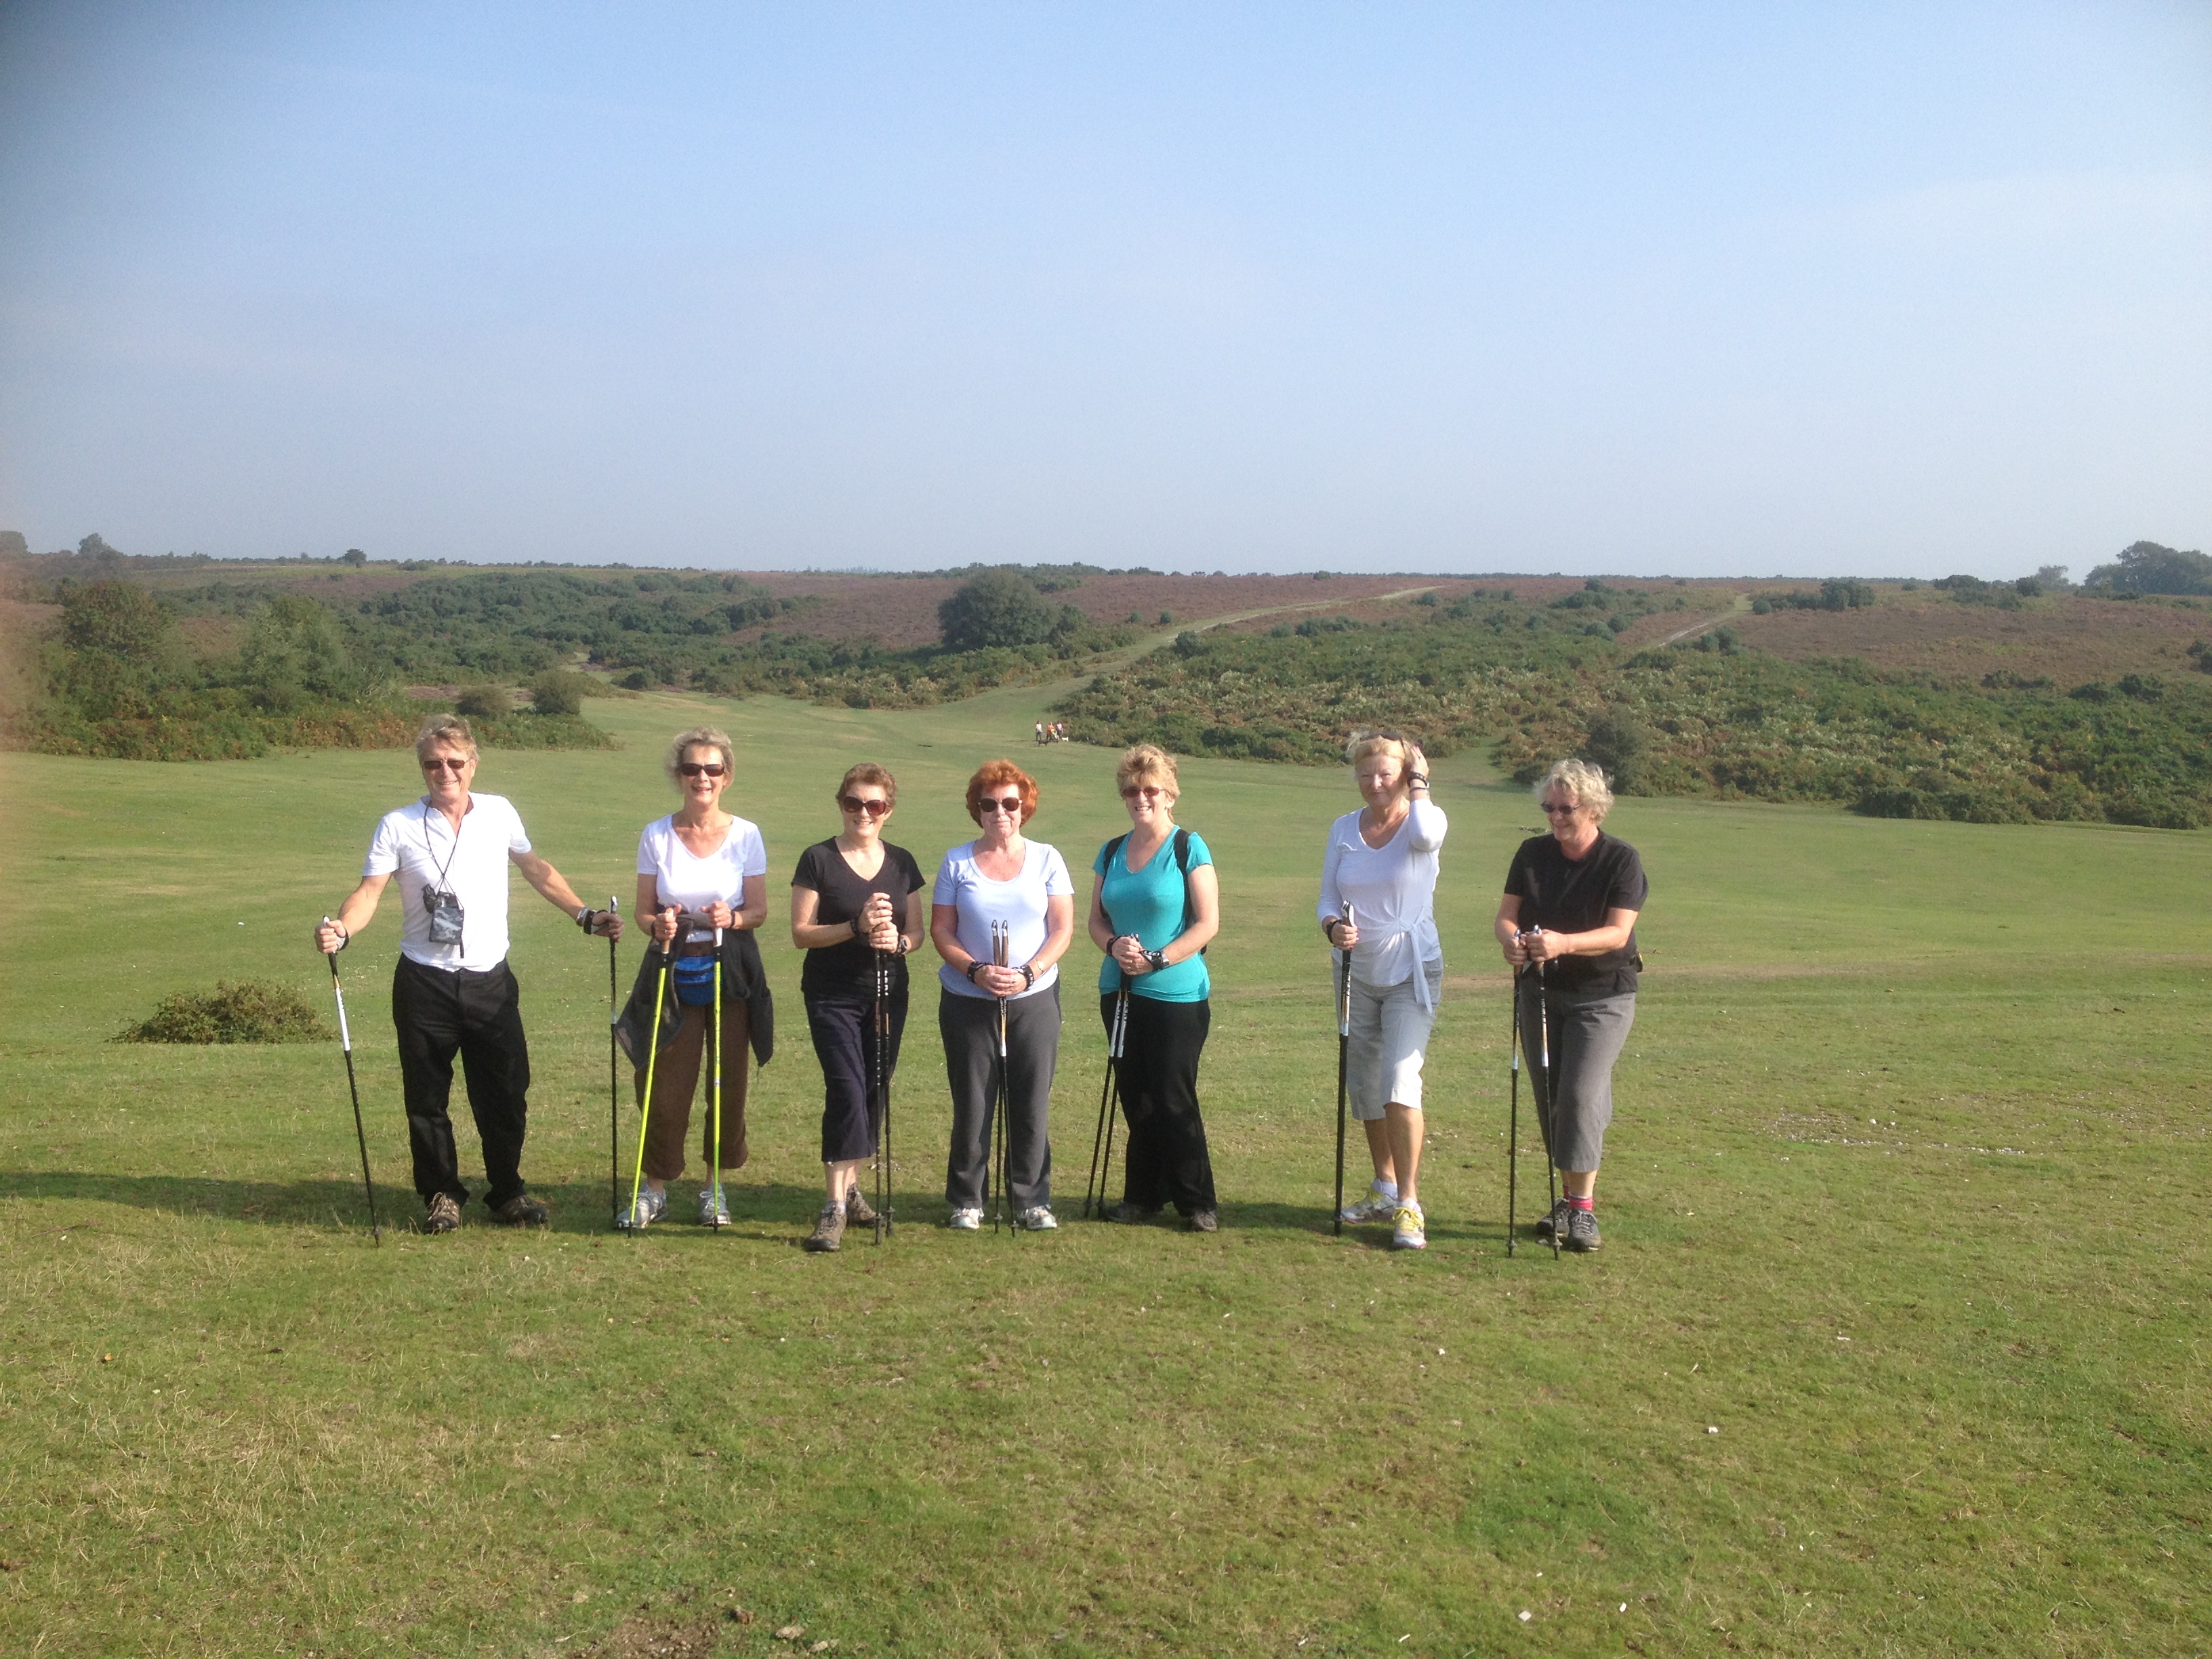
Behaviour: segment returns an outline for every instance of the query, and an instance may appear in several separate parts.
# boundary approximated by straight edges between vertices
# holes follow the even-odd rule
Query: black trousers
[[[877,1115],[881,1104],[873,1097],[877,1040],[874,1000],[810,994],[805,999],[810,1032],[824,1077],[825,1092],[822,1130],[822,1159],[825,1164],[872,1158],[877,1151]],[[884,1081],[887,1089],[895,1073],[908,1010],[908,990],[903,984],[888,999],[890,1034],[884,1046]]]
[[[394,973],[392,1003],[416,1189],[425,1201],[442,1192],[465,1204],[470,1194],[461,1182],[448,1105],[456,1053],[462,1060],[470,1104],[479,1134],[489,1184],[483,1201],[494,1208],[526,1191],[519,1170],[526,1132],[530,1064],[519,1006],[519,985],[506,962],[489,970],[447,970],[423,966],[402,955]]]
[[[1127,1126],[1124,1198],[1130,1205],[1153,1211],[1172,1203],[1185,1215],[1217,1207],[1207,1142],[1195,1088],[1198,1066],[1210,1029],[1210,1002],[1167,1002],[1133,994],[1129,996],[1127,1022],[1120,1069],[1120,1094]],[[1101,995],[1101,1014],[1110,1038],[1116,998],[1111,994]]]

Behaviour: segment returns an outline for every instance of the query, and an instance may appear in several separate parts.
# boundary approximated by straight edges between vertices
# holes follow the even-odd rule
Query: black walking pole
[[[1516,1254],[1517,1237],[1516,1218],[1517,1176],[1517,1100],[1520,1070],[1520,1035],[1518,995],[1522,969],[1516,967],[1513,975],[1509,1051],[1510,1074],[1509,1131],[1509,1198],[1507,1247],[1509,1257]]]
[[[610,1213],[618,1212],[619,1200],[618,1180],[619,1145],[618,1106],[619,1100],[617,1027],[620,1017],[617,972],[617,942],[611,934],[609,938],[610,1005],[609,1048],[610,1072]],[[611,896],[609,908],[610,915],[618,912],[618,898]]]
[[[1102,1094],[1083,1214],[1088,1219],[1093,1213],[1092,1192],[1097,1189],[1097,1212],[1103,1217],[1107,1208],[1107,1183],[1110,1178],[1112,1110],[1119,1093],[1117,1087],[1118,1063],[1122,1057],[1129,994],[1128,975],[1122,972],[1108,1030],[1108,1048],[1104,1074],[1102,1079]],[[1103,1170],[1099,1158],[1103,1143],[1106,1155]]]
[[[1548,1008],[1545,983],[1545,963],[1540,961],[1536,968],[1537,997],[1539,1005],[1541,1081],[1537,1100],[1539,1121],[1547,1153],[1548,1213],[1554,1217],[1551,1242],[1555,1261],[1559,1257],[1560,1247],[1556,1216],[1558,1203],[1555,1164],[1553,1150],[1556,1107],[1556,1092],[1548,1042]]]
[[[1340,1237],[1343,1224],[1345,1153],[1346,1130],[1351,956],[1349,949],[1340,951],[1337,994],[1339,1036],[1335,1158],[1335,1206],[1333,1218],[1334,1233]],[[1352,926],[1352,907],[1346,905],[1343,925]]]
[[[380,1249],[380,1235],[350,1042],[349,1033],[335,951],[327,954],[331,976],[353,1111],[374,1244]],[[323,919],[325,926],[331,923],[327,915]]]

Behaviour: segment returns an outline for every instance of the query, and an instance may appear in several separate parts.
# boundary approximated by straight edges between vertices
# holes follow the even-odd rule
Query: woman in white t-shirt
[[[647,824],[639,841],[635,914],[648,920],[659,950],[674,951],[669,1001],[662,1014],[659,1055],[653,1062],[653,1097],[645,1115],[642,1190],[621,1224],[641,1228],[665,1216],[667,1182],[684,1173],[686,1141],[713,1007],[716,972],[723,975],[722,1019],[717,1043],[722,1085],[720,1150],[721,1170],[742,1168],[748,1160],[745,1121],[750,1012],[746,994],[733,991],[726,950],[717,952],[717,933],[759,928],[766,917],[766,852],[758,827],[721,809],[720,800],[734,768],[731,740],[720,730],[699,726],[672,741],[665,769],[684,798],[677,811]],[[715,1126],[711,1111],[702,1112],[702,1160],[710,1165],[698,1202],[702,1224],[724,1225],[730,1219],[719,1171],[713,1170]],[[647,1057],[635,1052],[636,1096],[643,1101]],[[659,963],[649,958],[646,966],[657,981]]]
[[[1061,1024],[1056,964],[1074,936],[1073,886],[1066,866],[1056,848],[1025,839],[1020,830],[1037,809],[1036,782],[1008,759],[988,762],[968,781],[967,806],[981,833],[945,854],[932,892],[931,937],[942,958],[939,1018],[954,1109],[946,1186],[952,1228],[973,1231],[981,1226],[988,1185],[994,1106],[1001,1082],[999,1049],[1001,1010],[1004,1017],[1008,1193],[1018,1227],[1047,1231],[1057,1226],[1050,1207],[1048,1111]],[[1005,930],[1004,966],[994,955],[994,927]]]

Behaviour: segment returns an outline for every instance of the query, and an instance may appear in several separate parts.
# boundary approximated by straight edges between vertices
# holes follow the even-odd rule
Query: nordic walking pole
[[[1121,1058],[1123,1033],[1129,992],[1127,974],[1122,972],[1109,1028],[1108,1049],[1100,1103],[1083,1214],[1088,1219],[1093,1213],[1092,1193],[1094,1186],[1097,1188],[1097,1210],[1102,1215],[1107,1206],[1105,1182],[1110,1179],[1110,1144],[1106,1152],[1106,1170],[1100,1170],[1100,1147],[1106,1142],[1118,1060]]]
[[[709,1224],[719,1231],[726,1202],[721,1190],[720,1159],[721,1134],[723,1055],[721,1051],[723,979],[721,963],[722,928],[714,929],[714,993],[709,1048],[712,1059],[712,1146],[709,1182],[712,1200]]]
[[[1510,993],[1511,1008],[1509,1052],[1510,1076],[1509,1129],[1509,1192],[1507,1252],[1510,1256],[1515,1255],[1517,1240],[1516,1217],[1517,1167],[1517,1101],[1520,1071],[1520,1033],[1518,995],[1522,969],[1515,969]]]
[[[380,1249],[380,1236],[350,1042],[349,1030],[344,1007],[336,951],[327,953],[336,1000],[341,1038],[355,1119],[365,1189],[371,1223],[373,1243]],[[330,917],[323,917],[325,926],[331,925]]]
[[[875,1243],[880,1245],[890,1231],[890,1101],[887,1053],[890,1029],[889,1000],[890,954],[879,950],[874,951],[874,994],[873,1024],[875,1044],[872,1066],[877,1127]]]
[[[1334,1234],[1340,1237],[1343,1223],[1346,1139],[1346,1135],[1351,951],[1347,949],[1340,951],[1337,993],[1339,1036],[1335,1154],[1335,1206],[1333,1218]],[[1353,907],[1347,904],[1343,920],[1346,927],[1354,927]]]
[[[1123,1098],[1121,1063],[1126,1055],[1126,1042],[1130,994],[1125,975],[1117,1004],[1117,1022],[1111,1038],[1114,1078],[1113,1097],[1106,1115],[1103,1157],[1100,1172],[1100,1208],[1103,1214],[1110,1182],[1110,1170],[1117,1121]]]
[[[610,1213],[615,1213],[618,1206],[618,1138],[619,1055],[617,1033],[620,1014],[617,969],[617,941],[611,935],[609,939],[610,1000],[609,1054],[610,1067]],[[618,897],[610,896],[609,914],[618,913]]]
[[[1548,1005],[1545,992],[1545,963],[1540,961],[1536,969],[1540,1024],[1540,1039],[1542,1084],[1536,1102],[1547,1156],[1547,1199],[1554,1220],[1551,1242],[1555,1261],[1559,1256],[1560,1246],[1555,1213],[1558,1203],[1555,1164],[1553,1148],[1556,1108],[1555,1081],[1552,1072],[1548,1041]]]
[[[997,1199],[994,1212],[994,1231],[1002,1216],[1007,1220],[1009,1233],[1018,1233],[1018,1218],[1012,1212],[1008,1190],[1010,1143],[1006,1118],[1010,1105],[1006,1001],[999,996],[996,1008],[998,1054],[996,1109],[994,1114],[997,1158]],[[1006,967],[1009,948],[1007,924],[995,921],[993,925],[994,965]]]
[[[648,1055],[641,1106],[641,1123],[634,1170],[631,1202],[626,1218],[617,1216],[617,1225],[635,1233],[637,1230],[639,1194],[658,1051],[658,1034],[666,995],[674,944],[673,939],[662,947],[663,961],[658,977],[655,1004],[648,1042]]]

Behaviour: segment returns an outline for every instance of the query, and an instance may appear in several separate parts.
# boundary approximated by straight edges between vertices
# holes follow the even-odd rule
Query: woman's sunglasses
[[[718,778],[725,775],[727,768],[718,763],[694,763],[686,762],[679,763],[678,769],[679,774],[687,778],[702,776]]]
[[[1022,809],[1022,798],[1018,795],[1000,799],[984,797],[978,801],[979,811],[987,813],[996,811],[1018,816]]]
[[[1541,809],[1547,816],[1572,817],[1580,810],[1578,803],[1555,803],[1547,802],[1541,804]]]
[[[836,802],[844,812],[857,815],[865,814],[870,817],[880,817],[889,814],[892,808],[890,800],[879,799],[866,799],[848,795],[839,795]]]
[[[1151,785],[1133,785],[1120,791],[1124,799],[1134,799],[1141,796],[1146,799],[1156,799],[1164,795],[1167,792],[1161,787]]]

